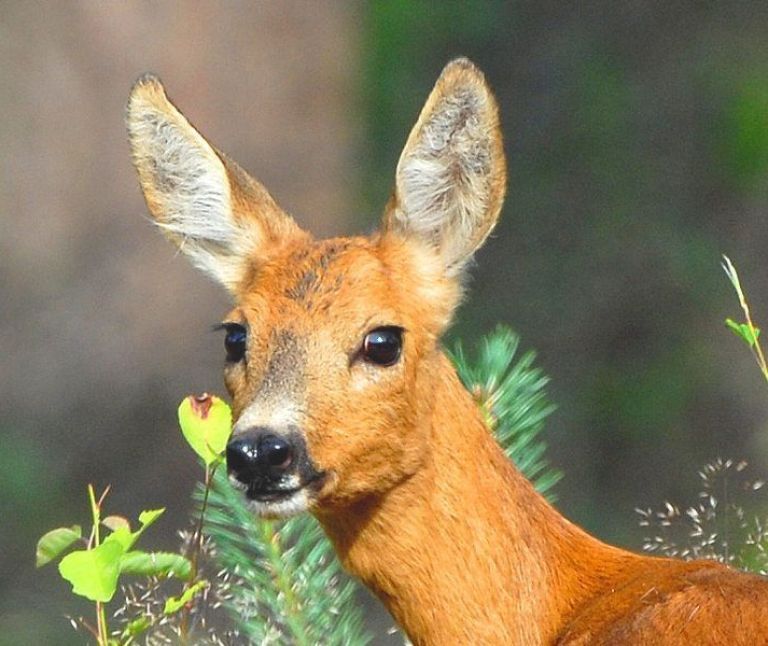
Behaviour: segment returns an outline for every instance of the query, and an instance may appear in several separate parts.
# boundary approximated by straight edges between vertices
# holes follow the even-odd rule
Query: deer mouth
[[[303,491],[308,494],[314,494],[321,488],[325,477],[325,473],[318,473],[305,482],[298,486],[284,487],[261,487],[255,484],[247,485],[245,492],[246,497],[250,500],[254,500],[262,502],[272,502],[287,499]]]
[[[238,481],[230,476],[230,480],[237,489],[242,491],[249,502],[249,506],[255,514],[267,518],[282,518],[292,516],[307,511],[325,482],[326,478],[326,472],[317,472],[300,482],[290,482],[283,486],[279,486],[274,483],[259,482],[255,481],[247,484]],[[295,481],[295,477],[290,479]]]
[[[245,495],[249,500],[263,502],[273,502],[283,500],[291,497],[303,489],[303,487],[292,488],[288,489],[261,489],[250,486],[245,490]]]

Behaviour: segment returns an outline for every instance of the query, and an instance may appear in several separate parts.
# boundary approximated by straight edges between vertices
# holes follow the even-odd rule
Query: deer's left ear
[[[431,93],[407,141],[397,166],[395,190],[384,217],[384,230],[420,240],[435,249],[439,254],[447,275],[456,276],[477,248],[484,242],[496,223],[503,201],[506,184],[506,166],[500,130],[497,104],[481,72],[468,59],[456,59],[446,66]]]

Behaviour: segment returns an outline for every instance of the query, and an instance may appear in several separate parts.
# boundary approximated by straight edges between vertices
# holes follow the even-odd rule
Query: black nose
[[[293,463],[294,450],[289,440],[270,432],[262,430],[257,430],[242,434],[231,440],[227,446],[226,453],[228,470],[236,479],[245,484],[251,484],[257,481],[277,481],[286,473]]]

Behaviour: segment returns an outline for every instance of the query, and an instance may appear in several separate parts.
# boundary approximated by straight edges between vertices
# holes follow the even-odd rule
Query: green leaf
[[[189,603],[196,594],[210,585],[207,580],[200,580],[186,590],[178,597],[169,597],[166,601],[163,611],[165,615],[170,615],[175,613]]]
[[[74,525],[70,527],[62,527],[49,531],[40,538],[37,544],[36,555],[36,567],[40,567],[55,559],[82,537],[82,528],[78,525]]]
[[[727,317],[725,321],[727,327],[737,336],[743,340],[748,346],[753,347],[759,338],[760,334],[760,329],[747,323],[741,324]]]
[[[157,552],[132,551],[123,555],[120,561],[120,573],[147,576],[160,576],[164,575],[173,576],[186,580],[190,579],[192,568],[191,562],[185,557],[177,553]]]
[[[120,544],[123,552],[127,552],[132,546],[138,538],[139,532],[132,532],[124,527],[120,527],[104,539],[104,543],[113,542]]]
[[[222,399],[206,394],[199,396],[189,396],[184,399],[179,407],[178,412],[179,421],[183,435],[191,447],[204,461],[207,466],[219,460],[225,448],[231,432],[232,423],[230,407]]]
[[[110,540],[110,536],[98,547],[88,550],[81,550],[71,553],[64,557],[59,565],[59,571],[62,577],[71,583],[74,593],[94,601],[107,602],[111,600],[116,590],[120,569],[120,560],[124,552],[123,544],[117,540]]]
[[[142,532],[154,523],[164,512],[166,508],[158,508],[160,509],[149,510],[145,510],[140,513],[139,518],[139,522],[143,525],[138,532]]]
[[[164,513],[165,509],[160,509],[143,511],[139,516],[139,520],[141,527],[135,532],[131,532],[128,523],[118,523],[116,528],[104,541],[118,541],[122,546],[124,552],[128,552],[147,528],[151,525]]]
[[[128,559],[127,568],[138,568],[136,556],[142,552],[128,552],[144,531],[162,515],[165,509],[145,510],[139,516],[140,528],[135,532],[131,532],[127,522],[110,522],[116,529],[104,539],[103,543],[95,548],[74,552],[63,558],[59,566],[60,575],[72,584],[74,593],[94,601],[110,601],[115,592],[119,575],[124,568],[123,563],[124,556],[133,555]],[[186,568],[179,562],[172,566],[166,558],[165,563],[171,569],[176,569],[183,574]]]

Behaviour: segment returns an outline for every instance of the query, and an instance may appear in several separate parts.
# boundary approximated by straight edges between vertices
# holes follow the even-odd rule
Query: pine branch
[[[555,406],[548,400],[544,389],[549,380],[540,369],[533,367],[535,352],[528,351],[515,361],[519,345],[519,337],[508,327],[501,325],[483,339],[477,358],[473,362],[466,357],[461,342],[457,343],[451,356],[462,381],[484,412],[488,423],[505,452],[537,489],[551,500],[555,498],[552,489],[562,476],[560,472],[550,467],[545,459],[546,443],[540,439],[546,418],[555,410]]]
[[[342,571],[331,546],[315,519],[307,515],[280,521],[269,521],[254,517],[241,493],[232,488],[224,474],[217,473],[210,494],[204,529],[216,546],[215,558],[218,566],[232,572],[240,583],[231,585],[231,599],[226,602],[230,615],[241,633],[257,644],[286,643],[310,646],[314,644],[367,644],[371,638],[364,631],[361,611],[354,599],[355,585]],[[200,501],[203,493],[200,487],[195,495]]]

